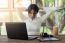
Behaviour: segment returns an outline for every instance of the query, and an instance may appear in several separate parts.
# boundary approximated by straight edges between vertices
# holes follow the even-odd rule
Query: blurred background
[[[0,35],[7,35],[6,30],[5,23],[8,22],[23,22],[22,14],[24,14],[24,16],[29,16],[26,14],[28,14],[26,10],[22,12],[24,13],[20,14],[18,13],[17,9],[23,7],[21,8],[27,9],[30,4],[37,4],[40,10],[39,9],[39,14],[40,12],[43,16],[44,12],[44,8],[51,8],[52,11],[52,9],[56,9],[58,10],[54,10],[56,11],[51,13],[52,15],[45,21],[47,22],[42,23],[41,27],[39,27],[45,30],[43,31],[49,34],[52,34],[53,26],[57,26],[59,31],[60,30],[62,30],[58,33],[64,35],[65,33],[65,1],[63,0],[0,0]],[[41,31],[41,30],[40,29],[40,31]]]

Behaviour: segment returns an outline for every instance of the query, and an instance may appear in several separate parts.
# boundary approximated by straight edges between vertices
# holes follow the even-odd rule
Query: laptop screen
[[[7,24],[6,22],[6,26],[7,34],[8,38],[21,39],[28,39],[28,36],[26,27],[26,23],[16,22],[8,22]]]

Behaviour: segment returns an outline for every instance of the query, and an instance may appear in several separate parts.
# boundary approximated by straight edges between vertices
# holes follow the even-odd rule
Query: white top
[[[28,35],[39,35],[40,31],[40,29],[42,22],[43,22],[51,15],[49,14],[53,11],[52,10],[47,8],[43,11],[46,11],[46,14],[43,14],[39,13],[40,17],[36,17],[36,18],[32,20],[32,19],[28,17],[23,20],[27,23],[26,24]],[[23,18],[25,17],[23,16],[22,16]]]
[[[44,15],[40,17],[37,17],[34,19],[33,20],[30,18],[29,17],[25,19],[27,29],[28,35],[39,35],[40,31],[40,29],[42,22],[43,22],[49,17],[50,13],[49,11],[48,13],[47,13]]]
[[[28,35],[38,35],[40,31],[41,21],[41,19],[40,18],[36,18],[33,20],[29,18],[25,20],[27,28]]]

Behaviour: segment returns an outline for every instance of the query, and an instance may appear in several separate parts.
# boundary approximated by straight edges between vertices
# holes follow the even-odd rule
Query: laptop
[[[28,39],[32,40],[30,39],[36,39],[37,37],[35,35],[35,37],[31,35],[32,36],[28,36],[26,25],[26,23],[22,22],[9,22],[4,25],[6,25],[7,37],[11,39],[17,39],[26,40],[30,40]]]

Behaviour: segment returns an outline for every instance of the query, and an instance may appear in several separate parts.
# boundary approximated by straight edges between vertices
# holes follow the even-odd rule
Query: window
[[[31,3],[31,1],[29,0],[15,0],[17,1],[14,0],[14,8],[23,7],[27,8]]]
[[[17,8],[23,7],[27,8],[31,3],[31,0],[0,0],[0,23],[2,23],[0,26],[1,30],[0,28],[1,32],[1,35],[6,35],[5,22],[21,22],[23,20],[21,19],[22,13],[21,16],[17,13]],[[26,14],[25,12],[24,14]]]
[[[0,0],[0,8],[8,8],[8,0]]]

